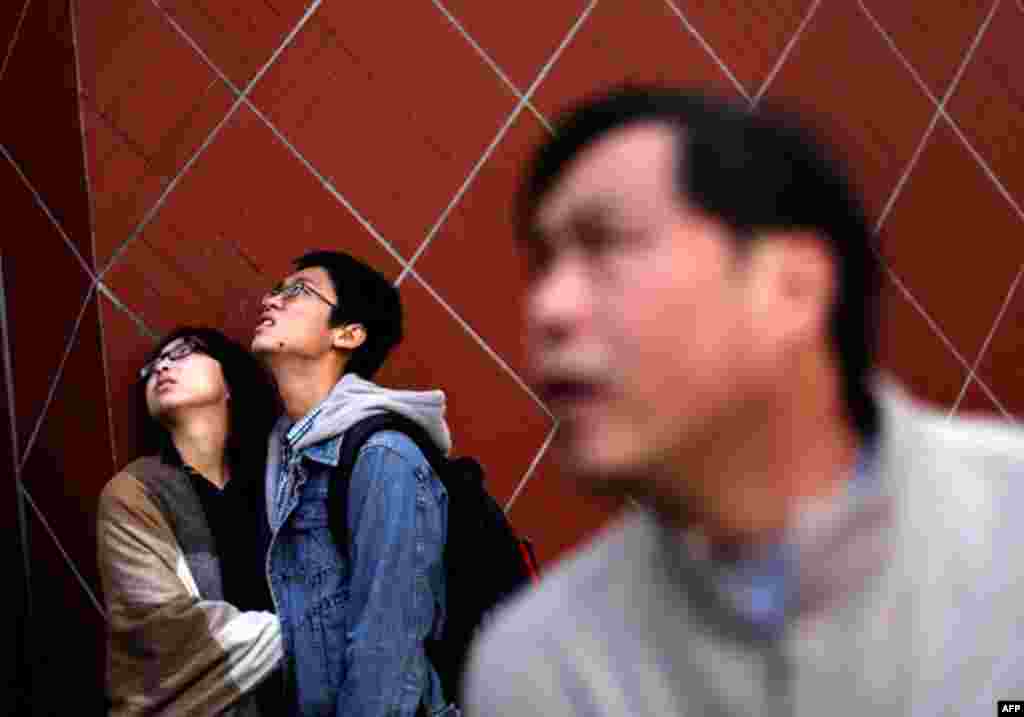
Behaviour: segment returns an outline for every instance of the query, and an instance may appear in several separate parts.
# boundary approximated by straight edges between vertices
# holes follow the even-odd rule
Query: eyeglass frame
[[[180,339],[180,344],[169,351],[165,349],[139,369],[138,376],[140,381],[147,381],[156,371],[157,367],[162,360],[172,364],[196,353],[208,355],[206,346],[199,338],[191,336],[185,336]]]
[[[334,309],[338,308],[338,304],[329,300],[318,291],[310,286],[302,280],[298,280],[288,284],[282,281],[266,292],[262,297],[264,302],[272,298],[281,298],[284,303],[287,303],[301,294],[311,295],[319,299]]]

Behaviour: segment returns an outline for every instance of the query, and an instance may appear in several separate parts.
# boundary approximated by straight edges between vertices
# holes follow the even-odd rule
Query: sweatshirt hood
[[[446,400],[444,392],[440,390],[415,391],[385,388],[354,374],[345,374],[328,395],[322,405],[311,429],[297,441],[294,450],[300,451],[310,446],[338,436],[354,424],[370,416],[385,412],[394,412],[417,423],[446,456],[451,450],[451,441],[449,428],[445,420]]]

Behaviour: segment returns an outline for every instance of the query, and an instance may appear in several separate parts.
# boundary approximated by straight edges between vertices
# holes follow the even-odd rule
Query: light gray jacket
[[[875,466],[881,494],[822,519],[801,534],[800,575],[801,609],[781,636],[771,640],[753,635],[715,586],[710,571],[646,510],[635,510],[587,547],[554,568],[537,589],[507,607],[475,646],[464,699],[472,716],[579,715],[606,717],[628,715],[890,716],[992,713],[997,699],[1024,699],[1024,431],[990,420],[949,419],[912,401],[888,383],[879,393],[883,424]]]

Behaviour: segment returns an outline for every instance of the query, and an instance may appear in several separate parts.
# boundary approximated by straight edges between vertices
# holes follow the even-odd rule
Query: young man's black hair
[[[330,313],[331,326],[354,323],[362,324],[366,330],[367,337],[364,343],[354,350],[345,370],[370,381],[385,361],[391,350],[402,341],[403,333],[403,315],[399,292],[385,277],[364,263],[344,252],[319,250],[306,253],[294,261],[297,270],[318,267],[324,269],[329,276],[338,298],[337,307]]]

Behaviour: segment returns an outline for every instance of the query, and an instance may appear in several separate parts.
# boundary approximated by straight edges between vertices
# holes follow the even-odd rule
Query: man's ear
[[[367,334],[365,327],[361,324],[347,324],[334,330],[333,331],[333,340],[332,345],[336,348],[341,348],[349,351],[353,351],[363,344],[366,340]]]
[[[838,264],[827,240],[812,232],[774,232],[755,239],[751,257],[758,267],[757,276],[758,289],[763,307],[773,313],[772,322],[777,329],[791,336],[827,333],[829,316],[838,292]]]

